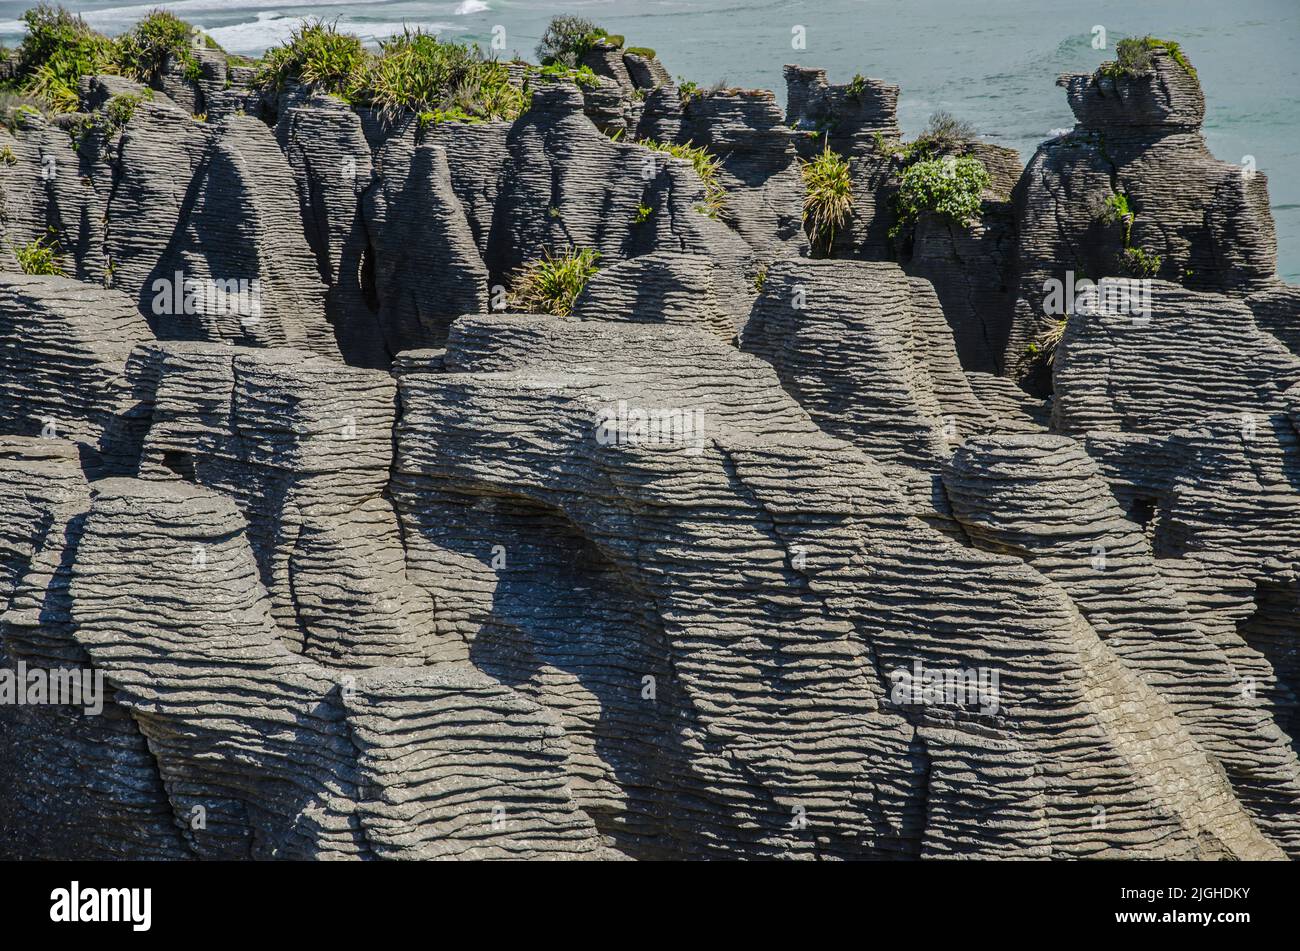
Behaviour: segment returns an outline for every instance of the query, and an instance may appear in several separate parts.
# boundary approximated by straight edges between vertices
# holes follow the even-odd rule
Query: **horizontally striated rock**
[[[764,256],[806,253],[808,245],[802,223],[803,182],[794,143],[795,137],[770,90],[722,89],[692,100],[686,108],[678,138],[705,149],[721,161],[717,179],[727,192],[720,218]]]
[[[90,495],[74,445],[58,439],[7,437],[0,440],[0,508],[4,513],[0,550],[0,674],[28,688],[26,704],[9,695],[0,706],[0,777],[6,793],[0,800],[0,825],[5,831],[0,853],[10,859],[179,859],[188,857],[145,740],[105,683],[99,683],[72,625],[68,589],[71,555],[76,550]],[[49,684],[39,701],[30,701],[39,683]]]
[[[1116,283],[1102,289],[1090,305],[1071,315],[1055,359],[1053,420],[1056,430],[1071,435],[1100,430],[1167,434],[1219,414],[1270,414],[1283,409],[1282,392],[1300,379],[1300,361],[1271,336],[1260,331],[1248,306],[1226,295],[1193,292],[1163,281],[1153,281],[1148,288],[1131,288],[1135,295],[1147,290],[1150,299],[1140,304],[1136,295],[1123,307],[1111,292],[1130,288]]]
[[[376,157],[379,179],[365,194],[362,206],[368,243],[363,289],[371,300],[384,349],[384,366],[401,350],[437,347],[445,343],[448,326],[459,314],[487,312],[489,303],[489,276],[453,186],[444,149],[432,144],[416,145],[414,128],[389,139]],[[440,237],[436,242],[423,237],[430,228]]]
[[[159,97],[137,103],[118,146],[113,189],[107,202],[104,246],[110,269],[109,283],[137,301],[143,313],[150,316],[155,293],[149,284],[156,265],[165,252],[183,216],[188,215],[199,197],[190,187],[210,140],[211,130],[207,124],[194,121],[180,109]]]
[[[1246,298],[1246,304],[1251,310],[1260,329],[1278,339],[1295,355],[1300,356],[1300,320],[1296,320],[1300,312],[1300,287],[1279,282]]]
[[[173,60],[146,87],[112,76],[85,79],[80,114],[17,118],[0,133],[0,229],[0,674],[103,678],[102,706],[0,702],[0,853],[9,858],[1278,858],[1300,852],[1300,338],[1298,289],[1278,282],[1263,178],[1211,160],[1198,133],[1205,106],[1193,75],[1158,51],[1150,75],[1065,79],[1079,128],[1045,144],[1023,177],[1012,151],[978,141],[943,151],[977,157],[991,175],[978,220],[964,227],[927,211],[890,241],[902,168],[896,86],[788,66],[788,114],[763,90],[679,91],[654,56],[608,39],[591,52],[597,85],[542,81],[520,62],[506,67],[531,104],[516,121],[459,122],[343,102],[296,82],[255,94],[250,70],[202,49],[197,77]],[[522,267],[575,247],[600,255],[568,318],[487,312]],[[830,247],[807,247],[799,160],[827,146],[848,158],[855,208]],[[1050,282],[1141,270],[1138,248],[1162,278],[1117,309],[1075,299],[1049,313]],[[701,145],[719,161],[724,196],[716,219],[694,167],[634,139]],[[19,248],[49,236],[70,279],[17,275]],[[1061,315],[1069,317],[1054,360],[1021,377],[1024,343]]]
[[[0,273],[0,431],[11,434],[65,438],[77,445],[84,466],[91,472],[123,472],[133,464],[129,458],[121,458],[113,447],[114,411],[130,394],[125,365],[132,348],[153,336],[131,302],[119,292],[63,277]]]
[[[876,134],[891,138],[898,138],[897,109],[899,87],[879,80],[856,77],[850,83],[830,84],[823,69],[786,64],[783,69],[787,92],[787,119],[798,128],[824,133],[831,150],[845,156],[859,156],[874,149]]]
[[[362,286],[362,266],[369,245],[361,208],[361,196],[372,183],[372,155],[356,113],[333,97],[316,97],[292,104],[281,113],[276,128],[277,138],[294,172],[306,238],[315,255],[320,277],[327,288],[326,311],[344,360],[352,365],[386,367],[389,359],[369,294],[374,289]]]
[[[1300,667],[1295,646],[1300,637],[1300,603],[1296,570],[1300,557],[1296,540],[1300,525],[1300,447],[1294,402],[1300,392],[1293,387],[1288,395],[1291,406],[1285,414],[1210,417],[1174,435],[1158,458],[1169,462],[1164,484],[1148,497],[1153,505],[1152,546],[1166,579],[1185,598],[1212,636],[1217,638],[1251,682],[1249,686],[1268,702],[1280,726],[1295,740],[1300,731]]]
[[[1300,760],[1251,685],[1248,670],[1237,670],[1226,650],[1211,638],[1161,576],[1141,527],[1128,519],[1108,489],[1097,466],[1072,439],[1047,435],[987,436],[967,439],[944,471],[944,481],[955,514],[970,538],[981,547],[1018,556],[1061,585],[1098,633],[1125,663],[1172,704],[1193,737],[1225,767],[1239,796],[1265,832],[1294,857],[1300,849]],[[1240,657],[1244,645],[1237,642],[1229,650]]]
[[[292,653],[280,643],[236,507],[230,499],[181,483],[108,480],[98,483],[69,584],[78,639],[117,689],[117,695],[149,739],[167,792],[190,847],[202,858],[356,856],[366,849],[355,809],[357,778],[354,753],[344,726],[337,675]],[[141,612],[140,605],[167,604],[167,612]],[[146,576],[132,566],[143,561],[151,566]]]
[[[926,279],[933,285],[951,330],[962,367],[973,372],[1002,373],[1011,305],[1007,284],[1016,253],[1016,226],[1010,191],[1022,169],[1016,151],[984,142],[970,142],[953,156],[977,158],[990,174],[990,186],[983,191],[979,217],[965,225],[933,212],[923,212],[910,230],[903,259],[908,273]]]
[[[634,144],[612,141],[600,133],[582,113],[580,92],[573,85],[557,84],[539,88],[534,94],[531,109],[517,120],[507,139],[508,156],[497,201],[486,261],[494,282],[504,282],[518,268],[549,250],[557,254],[572,246],[594,248],[606,265],[647,252],[667,250],[709,254],[729,267],[744,269],[753,255],[748,245],[727,227],[699,211],[705,199],[705,188],[689,162]],[[642,206],[650,209],[648,216],[641,213]]]
[[[742,348],[773,364],[784,386],[826,431],[856,444],[877,460],[931,470],[947,455],[949,442],[955,442],[972,424],[991,423],[955,366],[952,340],[932,324],[936,309],[934,293],[905,275],[897,265],[884,263],[790,260],[772,264],[742,337]],[[945,402],[941,403],[928,367],[932,361],[943,372]]]
[[[302,217],[292,170],[271,132],[257,119],[235,115],[220,121],[190,189],[193,197],[166,250],[149,276],[146,293],[151,295],[146,311],[159,338],[211,340],[262,346],[299,346],[338,359],[338,345],[324,314],[325,288],[303,230]]]
[[[447,121],[426,127],[418,139],[419,143],[441,146],[445,152],[453,189],[460,202],[481,257],[486,255],[496,199],[500,189],[502,172],[507,156],[507,141],[512,123],[504,121],[465,123]]]
[[[1200,131],[1205,104],[1196,76],[1161,48],[1152,51],[1152,69],[1144,74],[1111,76],[1104,72],[1060,77],[1078,124],[1072,132],[1040,145],[1017,188],[1018,274],[1013,283],[1017,299],[1005,356],[1007,370],[1024,365],[1025,348],[1041,328],[1043,281],[1068,277],[1144,276],[1144,269],[1125,256],[1135,249],[1145,255],[1153,275],[1199,290],[1248,293],[1266,288],[1275,281],[1276,242],[1265,177],[1249,167],[1217,160],[1209,154]],[[1132,214],[1126,219],[1106,204],[1123,195]]]
[[[979,402],[997,421],[996,429],[1007,432],[1041,432],[1049,428],[1051,413],[1051,401],[1032,397],[1010,379],[980,372],[966,372],[965,377]]]
[[[139,467],[142,478],[182,479],[215,489],[235,499],[249,524],[248,535],[275,618],[291,648],[326,665],[351,668],[416,665],[446,653],[432,639],[431,605],[426,595],[406,582],[402,541],[386,491],[394,414],[394,387],[390,378],[379,372],[347,368],[298,351],[234,349],[220,345],[168,343],[147,347],[138,364],[137,398],[150,421]]]
[[[360,753],[359,768],[363,784],[384,791],[384,796],[365,799],[360,806],[367,838],[378,857],[416,859],[524,859],[604,857],[593,821],[577,807],[565,780],[566,745],[563,731],[545,709],[465,663],[426,668],[420,673],[375,669],[362,674],[345,699],[350,734]]]
[[[710,331],[728,342],[734,339],[749,309],[749,295],[735,277],[710,258],[702,255],[658,252],[630,259],[596,271],[574,303],[573,316],[580,320],[627,320],[640,323],[686,324]]]
[[[19,271],[16,251],[38,240],[55,250],[63,272],[81,279],[103,281],[106,264],[103,251],[104,227],[104,204],[111,186],[101,138],[92,127],[88,134],[81,123],[92,121],[90,116],[64,114],[49,120],[32,108],[14,113],[13,130],[0,127],[0,151],[8,150],[0,164],[1,233],[3,241],[0,257],[4,270]],[[83,146],[79,149],[73,144],[79,140]]]
[[[926,815],[936,815],[933,852],[952,848],[957,785],[916,786],[926,742],[907,722],[982,723],[1039,765],[1044,784],[1008,784],[1004,818],[963,849],[1029,855],[1053,854],[1276,855],[1239,807],[1217,769],[1178,727],[1171,709],[1122,665],[1058,590],[1029,569],[963,549],[913,521],[872,464],[854,449],[817,433],[788,400],[762,405],[737,385],[747,376],[720,370],[738,357],[700,331],[502,316],[457,322],[442,373],[407,369],[401,376],[403,414],[394,491],[405,521],[414,579],[435,589],[440,607],[471,639],[471,656],[560,714],[576,750],[570,768],[590,778],[574,789],[581,806],[632,855],[916,855],[927,846]],[[997,713],[946,705],[914,707],[880,685],[917,661],[938,669],[998,663],[1008,657]],[[596,439],[601,413],[619,405],[702,410],[709,429],[665,439],[614,426],[626,439]],[[665,735],[624,729],[646,701],[677,727]],[[944,747],[948,773],[975,761],[955,740]],[[956,619],[943,605],[951,598],[973,598],[979,616]],[[634,624],[643,591],[650,591],[659,610]],[[798,741],[805,721],[836,743]],[[869,805],[856,784],[865,771],[877,790]],[[688,817],[666,803],[698,802]],[[750,386],[780,392],[753,371]],[[781,696],[781,714],[767,713],[773,695]],[[459,506],[452,520],[427,514]],[[1083,670],[1083,679],[1061,678],[1062,669]],[[1093,821],[1097,805],[1108,815],[1100,829]]]
[[[330,671],[289,652],[280,641],[232,500],[184,483],[114,479],[97,484],[69,586],[78,639],[117,689],[117,696],[148,738],[170,801],[190,846],[200,857],[339,858],[411,853],[427,817],[399,807],[414,791],[436,796],[438,790],[427,785],[426,763],[445,762],[454,747],[508,783],[519,777],[504,739],[512,733],[521,739],[515,762],[526,762],[529,738],[543,736],[544,728],[510,720],[518,705],[505,696],[480,706],[481,733],[467,727],[457,737],[423,728],[432,712],[425,704],[404,704],[403,696],[430,697],[440,678],[416,673],[405,688],[400,671],[375,672],[367,680]],[[588,854],[594,845],[590,824],[567,803],[562,784],[542,780],[543,759],[526,782],[511,782],[514,823],[507,835],[485,835],[497,855]],[[153,567],[147,579],[131,568],[125,553],[147,554]],[[156,601],[175,605],[168,614],[139,614],[128,607]],[[392,759],[399,737],[407,750],[407,760]],[[499,796],[483,805],[489,827]],[[383,720],[392,724],[378,742],[373,733]],[[477,832],[462,821],[460,837],[472,840]],[[557,830],[556,814],[566,816],[569,835]],[[206,558],[194,560],[192,548],[202,548]]]

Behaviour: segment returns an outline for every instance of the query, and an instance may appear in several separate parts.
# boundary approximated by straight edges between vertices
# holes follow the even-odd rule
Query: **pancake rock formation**
[[[1160,44],[1142,68],[1061,78],[1077,128],[1044,143],[1030,161],[970,135],[902,143],[895,84],[787,65],[787,108],[769,91],[679,85],[651,51],[603,36],[567,68],[507,67],[519,116],[476,121],[350,102],[296,80],[254,87],[254,71],[205,48],[191,70],[171,62],[146,84],[112,75],[85,79],[72,118],[27,112],[0,133],[0,741],[0,853],[9,858],[230,859],[1289,859],[1300,853],[1300,290],[1278,282],[1266,178],[1214,159],[1199,134],[1206,104],[1193,69]],[[924,167],[979,168],[966,217],[902,200]],[[809,223],[817,158],[841,160],[846,207],[829,237]],[[33,273],[28,250],[51,234],[62,273]],[[1088,280],[1050,304],[1066,273]]]

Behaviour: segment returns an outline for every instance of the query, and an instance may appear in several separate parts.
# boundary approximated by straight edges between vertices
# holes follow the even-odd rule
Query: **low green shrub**
[[[1102,221],[1108,224],[1122,223],[1124,228],[1124,244],[1127,248],[1130,242],[1133,214],[1126,195],[1122,193],[1114,193],[1107,197],[1102,206],[1100,217]]]
[[[536,48],[538,59],[542,65],[558,64],[575,68],[598,40],[607,36],[607,31],[594,22],[585,18],[565,15],[552,18]]]
[[[280,46],[267,50],[254,77],[256,88],[278,90],[293,80],[318,87],[321,91],[338,95],[346,99],[361,85],[370,57],[358,36],[338,32],[335,24],[318,20],[305,23],[293,31],[287,41]]]
[[[16,72],[21,91],[46,101],[55,112],[74,112],[79,106],[78,83],[83,76],[118,71],[113,41],[91,29],[81,17],[61,7],[43,3],[22,14],[27,32],[19,49]]]
[[[1132,276],[1142,278],[1154,277],[1159,271],[1164,260],[1161,255],[1150,253],[1139,247],[1127,247],[1124,252],[1124,265]]]
[[[977,137],[976,130],[970,122],[958,119],[946,111],[940,110],[931,115],[925,128],[913,143],[907,148],[909,157],[922,158],[965,152]]]
[[[527,73],[531,77],[540,77],[548,80],[559,81],[569,81],[586,88],[594,88],[600,85],[600,79],[590,67],[585,65],[576,68],[557,63],[553,63],[543,66],[530,66]]]
[[[155,9],[117,40],[116,57],[122,72],[148,84],[160,76],[169,58],[174,58],[181,63],[186,78],[195,82],[201,77],[200,64],[191,47],[192,26],[169,12]]]
[[[1154,51],[1163,50],[1186,72],[1193,78],[1197,78],[1197,73],[1177,42],[1161,39],[1148,35],[1142,37],[1121,39],[1116,45],[1116,60],[1104,64],[1099,68],[1102,74],[1113,78],[1126,77],[1139,77],[1150,73],[1154,66]]]
[[[982,162],[973,156],[956,157],[948,156],[943,158],[923,159],[907,167],[903,173],[896,204],[897,220],[888,235],[896,239],[904,228],[914,225],[922,212],[936,212],[963,227],[969,226],[979,215],[981,207],[981,194],[989,186],[990,177]]]

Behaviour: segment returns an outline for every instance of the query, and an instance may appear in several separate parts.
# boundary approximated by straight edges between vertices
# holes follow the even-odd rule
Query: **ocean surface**
[[[916,135],[932,112],[943,109],[973,122],[986,139],[1018,149],[1026,162],[1043,139],[1074,124],[1062,90],[1053,85],[1059,73],[1089,71],[1112,54],[1116,39],[1148,33],[1179,41],[1199,74],[1207,99],[1205,138],[1214,155],[1235,163],[1250,155],[1268,179],[1279,244],[1279,274],[1300,284],[1300,0],[951,0],[570,0],[560,3],[537,0],[280,0],[185,0],[128,4],[115,0],[73,1],[67,5],[105,33],[120,33],[151,9],[163,7],[205,29],[229,51],[254,55],[282,41],[304,18],[323,17],[369,40],[379,40],[411,25],[488,46],[498,25],[505,30],[505,58],[517,53],[534,60],[533,49],[549,18],[558,13],[581,14],[626,37],[627,44],[654,48],[669,70],[706,86],[723,79],[730,85],[771,88],[784,100],[781,65],[792,62],[825,67],[832,81],[846,82],[857,72],[901,85],[900,121],[907,136]],[[21,40],[20,14],[34,2],[0,0],[0,41],[12,46]],[[1107,50],[1093,49],[1094,27],[1106,29]],[[792,29],[803,26],[807,48],[792,48]]]

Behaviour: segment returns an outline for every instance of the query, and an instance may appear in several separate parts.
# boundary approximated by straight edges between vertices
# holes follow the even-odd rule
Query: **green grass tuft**
[[[334,24],[318,20],[306,23],[293,31],[286,43],[266,51],[254,79],[254,85],[260,89],[279,90],[292,81],[297,81],[346,98],[360,85],[370,57],[358,36],[338,32]]]
[[[525,105],[524,93],[510,84],[507,66],[485,56],[476,45],[444,41],[419,29],[407,29],[381,44],[378,56],[371,55],[356,36],[339,33],[334,25],[318,21],[304,25],[283,45],[268,52],[254,81],[259,89],[279,89],[293,81],[302,82],[354,105],[370,105],[390,114],[409,109],[421,115],[421,122],[511,119],[522,113]]]
[[[79,107],[78,84],[82,77],[99,73],[118,72],[114,41],[92,30],[81,17],[57,6],[42,3],[22,15],[27,31],[19,50],[16,72],[21,90],[46,102],[55,112],[73,112]]]
[[[1124,252],[1124,265],[1132,276],[1140,278],[1147,278],[1154,277],[1159,271],[1163,263],[1163,259],[1160,255],[1147,252],[1141,248],[1135,247],[1127,247]]]
[[[577,297],[597,270],[596,263],[600,256],[594,249],[569,247],[560,255],[554,257],[548,249],[543,258],[524,267],[516,278],[511,296],[515,306],[532,313],[569,316]]]
[[[1101,74],[1112,78],[1129,77],[1136,78],[1150,73],[1154,67],[1154,51],[1163,50],[1192,78],[1197,78],[1197,73],[1177,42],[1161,39],[1148,35],[1142,37],[1121,39],[1116,45],[1116,61],[1105,63],[1100,67]]]
[[[1066,329],[1068,318],[1063,317],[1058,319],[1046,321],[1043,328],[1033,341],[1025,348],[1026,355],[1034,363],[1040,362],[1048,366],[1054,365],[1055,356]]]
[[[822,153],[814,159],[803,162],[801,168],[805,191],[803,206],[803,220],[805,229],[814,247],[820,244],[829,254],[836,230],[849,220],[853,204],[852,185],[848,160],[830,150],[828,142]]]
[[[185,77],[196,82],[201,76],[200,64],[191,47],[191,38],[194,28],[187,22],[166,11],[156,10],[149,13],[130,30],[118,39],[116,54],[119,66],[124,74],[146,83],[156,80],[162,73],[170,56],[181,63]]]
[[[726,193],[718,178],[718,172],[721,167],[721,160],[702,147],[697,147],[689,142],[682,144],[668,143],[646,138],[637,143],[657,151],[662,152],[677,158],[689,160],[705,187],[705,201],[695,209],[713,218],[718,217],[724,205]]]
[[[38,238],[28,244],[20,246],[11,246],[23,273],[31,275],[64,275],[65,273],[58,259],[59,248],[55,236],[51,234],[44,238]]]

